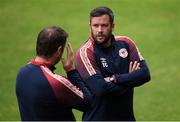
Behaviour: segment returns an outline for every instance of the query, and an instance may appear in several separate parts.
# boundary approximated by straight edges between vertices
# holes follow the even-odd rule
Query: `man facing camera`
[[[93,94],[93,99],[92,108],[91,108],[84,112],[83,120],[88,121],[92,120],[93,121],[114,121],[112,120],[121,121],[131,121],[135,120],[133,109],[133,99],[134,87],[140,86],[149,81],[150,79],[150,75],[148,67],[144,59],[141,55],[133,40],[128,37],[122,36],[114,36],[112,33],[114,29],[114,17],[113,13],[111,9],[107,7],[97,7],[91,11],[90,16],[90,25],[91,35],[87,41],[78,49],[76,56],[76,67],[85,82]]]

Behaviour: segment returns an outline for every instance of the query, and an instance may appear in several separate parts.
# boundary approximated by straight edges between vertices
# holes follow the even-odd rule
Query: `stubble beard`
[[[110,42],[108,41],[111,41],[112,32],[110,32],[107,36],[103,35],[105,38],[102,42],[99,42],[97,38],[99,38],[91,32],[91,34],[93,38],[95,43],[102,46],[106,45],[106,44]]]

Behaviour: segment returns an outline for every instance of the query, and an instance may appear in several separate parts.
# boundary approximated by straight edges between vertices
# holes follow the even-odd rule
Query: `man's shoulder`
[[[126,36],[115,36],[115,40],[118,41],[133,41],[130,37]]]
[[[89,51],[93,51],[93,44],[91,40],[88,40],[86,41],[82,44],[80,46],[77,50],[77,54],[78,53]]]
[[[31,64],[27,64],[23,66],[19,69],[19,70],[16,75],[17,80],[19,81],[19,79],[23,79],[26,78],[27,79],[31,77],[34,77],[34,75],[40,75],[38,74],[42,72],[40,72],[40,67],[35,66]]]
[[[41,68],[30,63],[29,63],[23,66],[19,69],[18,74],[22,74],[20,75],[26,74],[31,72],[35,72],[33,71],[37,70]]]
[[[19,69],[19,72],[23,72],[27,71],[32,68],[32,64],[28,63],[29,64],[26,64]]]
[[[134,40],[127,36],[115,36],[115,40],[118,41],[123,42],[129,45],[135,45],[135,42],[133,41]]]

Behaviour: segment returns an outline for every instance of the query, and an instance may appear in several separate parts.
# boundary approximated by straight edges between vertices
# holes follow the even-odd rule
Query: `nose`
[[[98,32],[102,32],[102,26],[98,26]]]

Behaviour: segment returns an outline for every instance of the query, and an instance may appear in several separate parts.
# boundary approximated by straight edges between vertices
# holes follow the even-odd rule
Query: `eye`
[[[98,27],[100,25],[96,24],[93,24],[93,27]]]
[[[110,25],[108,24],[102,24],[102,27],[108,27]]]

